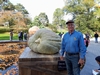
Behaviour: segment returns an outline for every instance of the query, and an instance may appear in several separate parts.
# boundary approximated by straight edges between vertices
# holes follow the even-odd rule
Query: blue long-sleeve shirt
[[[100,63],[99,65],[99,69],[97,70],[100,70]]]
[[[62,40],[61,49],[60,55],[63,56],[64,54],[64,52],[73,53],[80,53],[80,58],[84,59],[85,57],[86,52],[86,48],[84,42],[83,36],[82,33],[74,30],[74,32],[70,34],[68,31],[64,36]]]

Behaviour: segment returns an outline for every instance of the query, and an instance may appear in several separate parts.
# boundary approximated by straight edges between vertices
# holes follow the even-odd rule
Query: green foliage
[[[61,21],[63,20],[64,11],[63,13],[62,9],[58,8],[54,11],[53,16],[53,25],[61,25]]]
[[[28,28],[21,28],[17,31],[16,27],[15,29],[13,28],[4,27],[0,27],[0,33],[3,33],[10,32],[10,30],[13,30],[14,33],[18,33],[19,31],[28,32]]]
[[[14,10],[15,8],[15,6],[11,3],[9,2],[8,4],[3,6],[3,9],[6,10]]]
[[[24,21],[26,25],[30,25],[32,23],[31,19],[27,18],[24,18]]]
[[[15,25],[15,20],[12,18],[8,20],[9,24],[9,26],[11,26]]]
[[[23,11],[23,14],[29,14],[29,13],[25,8]]]
[[[31,28],[33,26],[37,26],[41,28],[45,28],[44,27],[49,25],[49,23],[48,16],[44,13],[40,13],[39,16],[35,16],[35,17],[31,25]]]
[[[100,9],[100,8],[98,9],[99,8],[95,8],[94,5],[95,7],[95,3],[94,0],[82,0],[84,1],[78,0],[69,0],[69,2],[66,0],[65,0],[65,4],[66,3],[63,9],[64,11],[65,9],[67,13],[73,12],[75,15],[75,19],[76,29],[82,32],[83,33],[84,33],[88,32],[92,34],[94,31],[99,31],[100,29],[100,24],[99,26],[100,22],[99,16],[100,17],[99,11]],[[94,11],[93,9],[92,9],[94,6]]]
[[[4,3],[3,2],[3,0],[0,0],[0,4]]]
[[[18,11],[20,11],[24,14],[30,14],[28,12],[22,4],[18,3],[19,4],[15,5],[15,9]]]
[[[11,30],[9,28],[1,27],[0,28],[0,33],[9,32]]]
[[[42,25],[47,26],[49,22],[48,17],[45,13],[40,13],[38,17],[38,18]]]
[[[39,21],[39,16],[35,16],[35,17],[31,25],[31,27],[34,26],[40,26],[41,24],[40,19]]]
[[[61,20],[61,28],[64,29],[66,28],[66,21],[65,20]]]
[[[49,24],[47,27],[51,29],[53,30],[51,31],[57,32],[57,29],[55,25]]]
[[[28,28],[19,28],[21,29],[16,30],[18,29],[13,29],[13,32],[16,33],[21,32],[19,31],[28,32]]]

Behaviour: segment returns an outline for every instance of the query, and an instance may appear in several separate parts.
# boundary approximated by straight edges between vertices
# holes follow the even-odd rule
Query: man
[[[20,34],[21,41],[23,41],[23,31],[21,31]]]
[[[13,39],[13,30],[11,30],[10,33],[10,41],[14,40]]]
[[[68,70],[67,74],[68,73],[67,75],[80,75],[80,66],[83,66],[85,61],[84,62],[86,52],[86,48],[84,42],[83,36],[82,33],[75,30],[75,25],[73,20],[69,20],[71,21],[66,22],[68,29],[68,31],[64,36],[62,40],[61,51],[60,56],[61,54],[60,59],[63,60],[64,60],[63,56],[65,52],[65,59],[67,67],[67,72]]]
[[[23,35],[24,35],[24,40],[27,40],[27,33],[25,31]]]
[[[98,43],[98,39],[99,35],[98,36],[97,31],[94,35],[95,39],[95,43]]]

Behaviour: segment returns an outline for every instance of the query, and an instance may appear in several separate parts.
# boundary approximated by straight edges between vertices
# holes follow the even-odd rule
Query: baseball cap
[[[72,20],[70,20],[66,22],[66,24],[70,23],[74,23],[74,21]]]

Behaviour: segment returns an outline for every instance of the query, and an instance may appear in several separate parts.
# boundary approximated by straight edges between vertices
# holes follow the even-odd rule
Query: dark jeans
[[[66,75],[80,75],[80,67],[78,63],[79,59],[79,55],[70,55],[66,54],[65,57],[66,64],[67,66],[67,70],[68,74]]]
[[[98,38],[95,38],[95,43],[98,43]]]

